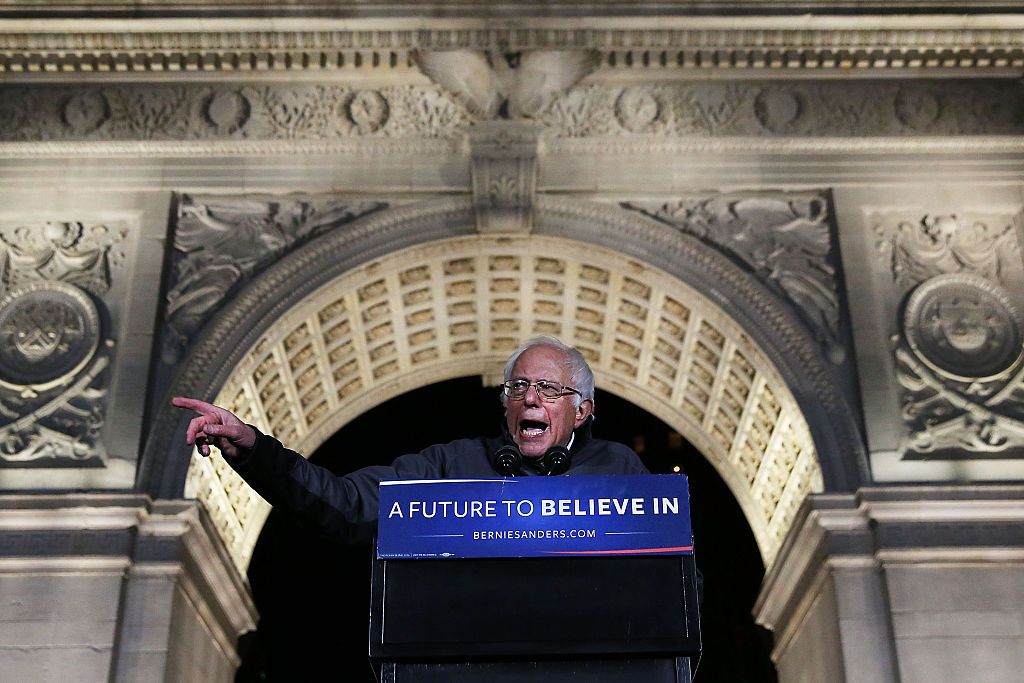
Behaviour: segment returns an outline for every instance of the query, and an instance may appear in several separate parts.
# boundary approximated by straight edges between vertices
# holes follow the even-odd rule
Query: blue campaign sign
[[[534,557],[541,556],[688,554],[693,552],[687,481],[684,475],[618,475],[614,476],[530,477],[499,479],[389,481],[381,482],[378,534],[378,555],[381,559],[430,558]]]

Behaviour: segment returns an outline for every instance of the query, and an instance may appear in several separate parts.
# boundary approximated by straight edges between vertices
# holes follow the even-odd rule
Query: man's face
[[[543,456],[551,446],[566,446],[573,430],[583,424],[592,411],[593,403],[589,400],[583,401],[579,407],[574,406],[575,394],[570,393],[552,400],[540,396],[535,387],[531,386],[523,399],[508,398],[506,404],[506,416],[509,432],[522,453],[527,456]],[[572,387],[565,354],[556,348],[548,346],[533,346],[520,355],[513,367],[510,379],[524,379],[532,383],[542,379]]]

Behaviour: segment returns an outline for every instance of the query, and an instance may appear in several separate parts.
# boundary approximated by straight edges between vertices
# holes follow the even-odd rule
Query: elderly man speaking
[[[348,539],[364,538],[376,525],[378,506],[378,485],[381,480],[459,478],[569,474],[640,474],[648,472],[635,453],[624,445],[593,438],[590,432],[594,407],[594,375],[580,352],[552,338],[539,336],[522,344],[511,356],[505,365],[502,400],[507,411],[501,438],[466,438],[398,457],[390,466],[371,466],[340,477],[312,463],[218,406],[191,398],[175,397],[172,405],[200,413],[188,425],[186,440],[206,456],[212,445],[220,449],[232,467],[272,505],[285,507],[330,536]]]

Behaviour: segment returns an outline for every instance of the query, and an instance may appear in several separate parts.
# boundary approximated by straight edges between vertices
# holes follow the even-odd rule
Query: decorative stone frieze
[[[893,321],[892,341],[903,419],[907,432],[902,451],[907,458],[964,457],[1002,457],[1024,453],[1024,312],[1020,309],[1022,277],[1013,216],[966,212],[956,215],[877,214],[872,216],[879,255],[889,263],[894,294],[903,300],[900,318]]]
[[[53,140],[270,140],[274,139],[309,140],[357,138],[452,138],[470,122],[464,110],[442,91],[431,86],[391,86],[377,89],[328,84],[146,84],[128,85],[107,84],[94,86],[21,86],[4,88],[0,108],[0,141]]]
[[[553,86],[527,85],[545,81],[546,75],[512,72],[510,84],[499,88],[491,74],[481,78],[483,85],[468,84],[436,64],[431,72],[446,89],[425,84],[365,88],[329,83],[18,85],[3,86],[0,101],[0,143],[144,142],[157,151],[162,141],[225,143],[249,143],[287,141],[295,151],[304,143],[361,142],[382,153],[414,150],[417,144],[460,141],[474,121],[496,117],[529,118],[545,128],[545,137],[555,143],[598,138],[635,145],[642,141],[719,139],[786,140],[804,138],[849,139],[851,144],[862,138],[923,138],[941,136],[1007,136],[1024,134],[1024,89],[1019,80],[781,81],[678,82],[617,84],[587,81],[569,88],[577,73],[560,75]]]
[[[838,364],[846,358],[847,352],[839,330],[840,311],[836,269],[839,261],[832,235],[830,201],[824,193],[751,194],[747,193],[691,197],[668,202],[627,202],[622,207],[639,211],[716,247],[742,263],[766,285],[791,304],[802,317],[830,358]]]
[[[1019,134],[1024,131],[1024,90],[1019,81],[920,80],[895,82],[857,81],[744,82],[738,81],[615,85],[608,83],[580,84],[534,116],[552,138],[625,137],[640,135],[661,138],[688,137],[856,137],[950,135]]]

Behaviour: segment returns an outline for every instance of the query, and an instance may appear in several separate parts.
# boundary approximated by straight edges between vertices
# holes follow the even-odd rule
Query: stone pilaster
[[[1024,486],[962,486],[958,487],[904,487],[860,489],[856,494],[825,494],[809,496],[765,581],[754,612],[759,622],[775,631],[774,659],[781,681],[826,680],[839,683],[872,682],[914,683],[939,680],[1015,681],[1024,662],[1024,627],[1019,616],[1024,608],[1024,504]]]
[[[194,501],[153,501],[141,495],[73,494],[69,495],[10,495],[0,497],[0,587],[5,607],[0,612],[0,677],[5,680],[158,681],[230,681],[239,662],[235,647],[238,635],[254,627],[256,613],[242,576],[236,571],[203,509]]]

